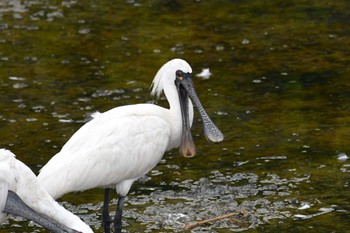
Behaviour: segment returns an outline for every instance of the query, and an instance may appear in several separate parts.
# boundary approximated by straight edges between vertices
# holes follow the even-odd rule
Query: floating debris
[[[246,45],[250,44],[250,41],[247,39],[243,39],[241,43],[244,45]]]
[[[203,68],[201,73],[196,74],[197,77],[200,77],[204,79],[209,79],[212,74],[213,73],[211,73],[209,68]]]
[[[83,28],[78,31],[80,33],[78,34],[86,35],[84,34],[88,34],[92,31],[88,28]]]
[[[17,77],[11,76],[10,75],[9,80],[18,81],[22,81],[26,80],[26,79],[22,77]]]
[[[287,159],[287,156],[283,155],[277,155],[275,156],[268,156],[258,157],[257,160],[260,160],[258,159],[263,160],[282,160]]]
[[[341,161],[346,161],[349,157],[344,153],[342,152],[338,154],[338,160]]]
[[[329,213],[335,210],[332,208],[320,208],[319,211],[321,211],[314,214],[307,215],[301,214],[295,214],[294,217],[304,219],[308,219],[318,216]]]
[[[28,87],[28,85],[24,83],[15,83],[14,85],[13,83],[13,88],[18,89],[20,89]]]
[[[303,203],[303,205],[297,209],[302,210],[310,208],[310,207],[309,203]]]
[[[225,219],[231,218],[232,217],[236,217],[229,220],[232,221],[230,222],[236,223],[239,225],[244,225],[244,222],[243,222],[249,215],[247,211],[238,211],[240,212],[231,213],[208,219],[185,225],[184,228],[187,229],[191,229],[199,226],[202,225],[220,220]]]

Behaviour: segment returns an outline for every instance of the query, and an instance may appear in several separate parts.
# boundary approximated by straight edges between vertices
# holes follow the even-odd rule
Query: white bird
[[[38,182],[36,175],[32,172],[30,168],[20,161],[16,159],[14,154],[8,150],[4,149],[0,149],[0,222],[4,222],[10,214],[18,215],[38,223],[52,232],[75,232],[92,233],[92,229],[78,217],[64,208],[56,202]]]
[[[79,129],[62,148],[41,170],[38,179],[52,197],[57,198],[69,192],[82,191],[98,187],[105,187],[105,195],[102,222],[105,232],[109,232],[111,222],[108,209],[110,188],[114,187],[119,195],[118,204],[114,220],[115,232],[121,232],[122,207],[124,199],[134,182],[148,172],[157,165],[166,151],[180,146],[180,150],[183,156],[192,157],[197,153],[190,130],[193,119],[193,107],[189,96],[199,110],[204,126],[204,131],[207,139],[213,142],[220,142],[225,137],[209,118],[197,97],[191,77],[192,70],[189,64],[181,59],[173,59],[162,66],[153,80],[151,94],[158,98],[163,90],[171,108],[167,109],[153,104],[140,104],[123,106],[114,108],[104,113],[96,114],[94,118]]]

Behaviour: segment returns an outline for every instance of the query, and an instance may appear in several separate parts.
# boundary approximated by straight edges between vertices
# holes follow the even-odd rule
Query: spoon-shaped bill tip
[[[180,151],[181,155],[187,158],[190,158],[195,156],[196,154],[196,147],[195,145],[191,134],[190,131],[188,131],[184,133],[182,137],[180,147]]]
[[[209,117],[206,122],[204,124],[204,132],[207,140],[212,142],[214,143],[218,143],[224,140],[224,136],[223,134],[210,119]]]

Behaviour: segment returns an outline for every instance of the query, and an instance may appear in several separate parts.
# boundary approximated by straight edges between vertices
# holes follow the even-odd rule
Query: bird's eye
[[[183,77],[183,72],[181,70],[177,70],[176,73],[176,77],[181,78],[179,77]]]

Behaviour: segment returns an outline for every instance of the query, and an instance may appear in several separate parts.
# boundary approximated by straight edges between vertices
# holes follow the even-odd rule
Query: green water
[[[197,93],[208,113],[225,135],[225,141],[216,145],[206,142],[197,113],[193,129],[198,155],[190,159],[181,158],[177,150],[170,151],[156,168],[141,182],[134,184],[125,205],[124,232],[181,232],[184,224],[244,209],[251,215],[246,224],[240,225],[224,220],[194,228],[191,232],[350,232],[349,180],[350,162],[338,160],[338,153],[350,154],[350,90],[349,72],[350,54],[350,4],[346,1],[239,1],[178,1],[174,0],[138,1],[76,1],[72,0],[50,1],[3,1],[0,4],[0,146],[11,150],[36,173],[62,146],[77,129],[86,122],[89,114],[95,111],[105,111],[117,106],[149,101],[149,86],[159,67],[171,58],[179,57],[188,61],[196,74],[209,67],[213,75],[208,79],[195,78]],[[103,193],[100,188],[79,194],[69,194],[59,200],[70,210],[81,217],[97,232],[103,232],[100,223]],[[41,228],[19,219],[7,221],[1,225],[0,232],[46,232]],[[159,104],[167,106],[163,99]]]

